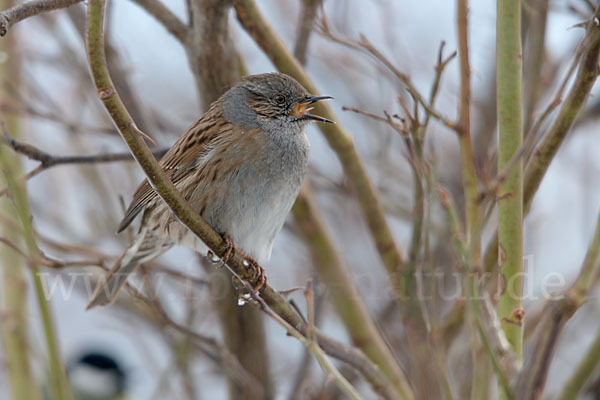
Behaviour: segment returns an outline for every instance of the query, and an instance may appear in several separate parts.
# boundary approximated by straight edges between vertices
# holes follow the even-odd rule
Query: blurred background
[[[41,281],[53,314],[62,356],[73,369],[85,354],[100,353],[114,359],[125,373],[127,394],[133,399],[317,398],[324,399],[344,398],[300,344],[267,316],[255,311],[253,323],[264,325],[265,351],[254,354],[269,387],[257,397],[235,394],[220,348],[230,348],[234,356],[240,352],[223,330],[222,303],[247,314],[253,305],[237,306],[227,277],[192,251],[175,247],[136,275],[132,284],[143,292],[152,287],[159,295],[162,310],[174,321],[203,337],[201,344],[142,310],[127,293],[115,305],[86,312],[89,293],[104,266],[109,268],[130,241],[127,233],[115,235],[116,228],[143,173],[133,161],[61,165],[41,171],[26,182],[37,244],[48,258],[75,263],[58,269],[40,265]],[[361,34],[423,93],[429,95],[442,42],[444,59],[456,51],[456,4],[445,0],[409,1],[387,0],[325,0],[316,8],[315,31],[311,32],[302,64],[321,93],[336,97],[330,104],[341,124],[348,130],[378,194],[398,246],[409,255],[412,234],[415,184],[405,139],[386,123],[341,108],[354,107],[381,116],[405,112],[398,97],[412,105],[404,83],[366,52],[337,43],[320,30],[323,16],[335,37],[357,43]],[[12,28],[1,44],[0,63],[15,62],[19,74],[2,75],[1,119],[16,120],[11,136],[53,155],[85,155],[128,152],[99,101],[89,73],[81,28],[86,6],[78,5],[27,19]],[[525,224],[525,311],[534,317],[550,293],[567,288],[576,277],[592,235],[600,202],[600,157],[597,122],[600,111],[596,88],[543,180]],[[308,179],[317,207],[365,304],[416,388],[417,398],[467,398],[471,371],[466,327],[459,327],[442,353],[450,390],[427,388],[427,377],[406,349],[410,342],[385,272],[361,211],[337,157],[315,125],[310,126],[308,134],[312,146]],[[209,105],[199,92],[185,47],[135,1],[109,1],[106,25],[110,69],[130,92],[121,95],[141,128],[158,142],[153,150],[167,149]],[[525,89],[535,81],[538,86],[535,102],[526,102],[524,122],[531,124],[552,102],[568,74],[585,29],[575,26],[593,14],[592,1],[530,1],[523,1]],[[494,176],[496,159],[495,56],[496,3],[491,1],[470,2],[469,46],[472,74],[472,134],[479,176],[486,180]],[[311,255],[296,219],[290,216],[266,267],[269,284],[280,291],[305,285],[309,278],[315,279],[317,325],[326,335],[350,344],[346,329],[314,269]],[[432,189],[426,195],[425,243],[418,261],[432,273],[444,272],[442,288],[425,307],[429,328],[443,325],[461,296],[448,219]],[[567,324],[551,364],[544,397],[553,399],[582,358],[600,324],[597,298],[595,293]],[[434,120],[427,127],[424,150],[436,182],[448,189],[460,210],[463,203],[459,149],[456,133]],[[256,0],[258,6],[287,47],[295,49],[308,0]],[[232,9],[227,18],[231,41],[248,74],[275,71],[275,67],[238,22]],[[39,308],[27,273],[27,342],[31,352],[34,376],[43,384],[47,354]],[[450,119],[456,119],[460,86],[458,60],[453,58],[442,73],[435,108]],[[541,12],[545,21],[542,62],[527,64],[530,47],[528,32]],[[340,368],[366,398],[377,397],[358,373],[340,363]],[[163,0],[163,4],[185,23],[189,20],[188,6],[195,0]],[[10,399],[5,347],[0,348],[0,399]],[[484,250],[495,231],[494,209],[483,232]],[[23,174],[35,169],[40,163],[18,155]],[[307,311],[302,291],[289,294],[302,312]],[[3,209],[0,224],[10,227],[10,213]],[[255,344],[242,341],[244,355]],[[585,398],[598,398],[590,388]],[[553,121],[555,110],[543,126]]]

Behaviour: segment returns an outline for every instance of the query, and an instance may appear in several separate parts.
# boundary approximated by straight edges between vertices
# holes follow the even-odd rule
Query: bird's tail
[[[155,244],[153,240],[149,240],[151,235],[146,235],[146,231],[142,230],[132,245],[122,254],[113,267],[101,280],[97,285],[95,290],[86,308],[88,310],[98,306],[105,306],[114,302],[118,296],[121,289],[125,284],[128,278],[138,265],[156,257],[166,250],[168,247]]]

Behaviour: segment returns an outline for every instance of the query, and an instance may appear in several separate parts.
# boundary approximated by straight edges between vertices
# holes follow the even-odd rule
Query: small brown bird
[[[325,118],[309,114],[311,104],[331,96],[312,96],[293,78],[277,72],[246,77],[210,106],[208,111],[187,130],[160,161],[161,167],[190,204],[216,231],[224,235],[251,261],[263,262],[269,260],[274,242],[297,195],[307,167],[310,146],[303,129],[310,121],[333,122]],[[94,292],[87,309],[112,303],[129,276],[137,266],[158,256],[174,245],[180,244],[202,253],[208,252],[207,246],[174,217],[166,205],[145,180],[138,188],[118,230],[123,232],[141,212],[141,225],[131,246],[127,249]]]

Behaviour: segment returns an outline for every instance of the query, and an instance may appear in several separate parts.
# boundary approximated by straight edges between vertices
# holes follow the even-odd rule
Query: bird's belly
[[[221,233],[229,235],[236,246],[259,263],[266,261],[270,258],[272,248],[276,237],[281,229],[297,195],[304,174],[303,170],[289,173],[282,175],[280,170],[278,176],[250,167],[245,167],[239,172],[232,175],[222,198],[207,210],[206,217],[208,223]]]

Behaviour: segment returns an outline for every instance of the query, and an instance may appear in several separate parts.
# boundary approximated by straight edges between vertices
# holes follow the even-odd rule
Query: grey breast
[[[309,149],[309,143],[302,129],[298,128],[284,132],[262,132],[254,139],[264,141],[260,146],[251,146],[258,151],[253,154],[234,154],[230,156],[245,160],[226,178],[226,188],[221,200],[212,205],[206,216],[208,222],[217,230],[230,236],[235,244],[243,251],[260,262],[268,260],[275,238],[281,229],[297,195],[307,168]],[[248,151],[238,147],[234,152]]]

